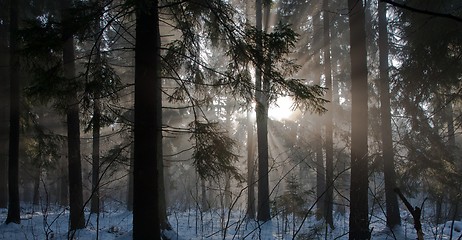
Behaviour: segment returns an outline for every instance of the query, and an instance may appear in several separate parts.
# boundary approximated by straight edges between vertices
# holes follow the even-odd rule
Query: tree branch
[[[418,236],[418,240],[423,240],[423,234],[421,220],[420,221],[421,215],[421,208],[420,208],[416,206],[415,208],[413,207],[412,206],[402,193],[399,188],[395,188],[394,190],[398,195],[405,205],[411,214],[413,218],[414,222],[414,227],[416,231]]]
[[[392,0],[379,0],[381,1],[389,4],[393,6],[397,7],[411,11],[428,15],[440,17],[449,19],[462,23],[462,18],[451,14],[442,13],[438,12],[430,11],[413,7],[409,6],[406,4],[398,3]]]

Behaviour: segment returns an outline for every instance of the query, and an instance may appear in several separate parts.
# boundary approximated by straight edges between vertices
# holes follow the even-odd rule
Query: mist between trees
[[[281,223],[281,235],[294,239],[333,238],[365,239],[388,236],[396,239],[406,226],[409,206],[399,203],[395,188],[422,209],[423,232],[437,237],[446,234],[433,229],[442,224],[461,220],[460,172],[462,165],[460,150],[462,53],[461,16],[462,2],[454,0],[441,1],[421,0],[392,1],[326,0],[301,1],[289,0],[223,1],[217,0],[165,1],[81,0],[1,1],[0,7],[0,208],[7,209],[6,224],[21,224],[24,204],[37,210],[57,206],[69,209],[68,238],[88,227],[88,215],[100,215],[110,205],[133,212],[132,238],[189,239],[171,225],[173,213],[196,212],[196,223],[207,213],[216,213],[220,239],[237,236],[232,228],[253,220],[258,226],[238,236],[251,238],[266,222]],[[216,237],[216,233],[207,233],[196,224],[196,236]],[[235,223],[232,216],[238,213],[242,215]]]

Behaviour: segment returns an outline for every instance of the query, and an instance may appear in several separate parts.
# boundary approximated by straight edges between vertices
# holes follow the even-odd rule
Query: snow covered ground
[[[292,216],[276,216],[269,222],[262,224],[244,219],[243,211],[233,211],[228,219],[227,211],[219,210],[200,213],[193,210],[185,212],[170,212],[169,219],[174,231],[170,233],[173,238],[185,240],[212,239],[292,239],[295,234],[297,239],[348,239],[348,218],[341,215],[335,215],[335,230],[327,229],[323,223],[315,220],[312,216],[306,219],[302,226],[302,219],[298,218],[294,222]],[[0,240],[19,240],[70,239],[68,231],[68,210],[58,207],[52,207],[45,211],[39,207],[29,206],[22,206],[21,224],[4,225],[7,213],[7,209],[0,209]],[[115,205],[107,209],[98,216],[86,213],[87,227],[75,233],[74,239],[91,240],[95,239],[106,240],[110,239],[127,240],[131,239],[132,219],[132,214],[121,206]],[[392,232],[386,229],[383,216],[376,216],[371,219],[372,239],[382,240],[387,239],[417,239],[411,217],[403,211],[403,225]],[[452,239],[462,239],[462,221],[448,222],[442,225],[435,226],[423,219],[425,239],[450,239],[450,231],[452,224],[454,229]]]

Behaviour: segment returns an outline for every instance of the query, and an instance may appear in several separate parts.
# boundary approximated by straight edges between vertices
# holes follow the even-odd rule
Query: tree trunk
[[[330,22],[328,10],[328,0],[323,0],[323,25],[324,65],[325,87],[327,88],[326,99],[330,102],[326,104],[327,111],[325,118],[325,142],[326,164],[326,176],[325,210],[324,215],[326,222],[332,229],[334,228],[333,221],[333,200],[334,178],[333,173],[334,169],[333,158],[333,102],[332,91],[333,87],[331,70],[330,35]]]
[[[171,225],[168,220],[167,207],[166,197],[165,182],[164,166],[163,151],[162,128],[162,108],[161,85],[161,81],[159,78],[158,91],[160,91],[156,95],[156,108],[158,112],[160,112],[159,116],[157,119],[156,125],[160,132],[156,136],[156,142],[158,150],[157,156],[158,162],[157,161],[158,167],[157,165],[158,171],[158,195],[159,213],[160,229],[162,232],[168,230],[172,230]],[[159,33],[158,38],[159,46],[161,42],[160,34]],[[167,239],[165,235],[163,235],[163,239]]]
[[[85,222],[83,208],[82,177],[81,168],[80,143],[80,131],[79,108],[79,103],[76,92],[72,92],[67,97],[67,110],[68,163],[69,185],[70,222],[70,230],[81,229],[85,227]],[[62,20],[64,24],[63,29],[63,57],[64,77],[71,82],[75,81],[75,63],[74,42],[72,33],[72,29],[65,24],[71,18],[69,10],[72,4],[70,0],[62,0]]]
[[[159,32],[158,1],[139,0],[135,2],[136,18],[135,72],[135,148],[134,171],[134,195],[133,218],[133,239],[157,239],[160,237],[159,204],[158,198],[159,188],[159,176],[158,172],[163,169],[158,169],[161,153],[162,153],[160,141],[162,137],[161,118],[162,111],[159,109],[161,96],[161,82],[159,77],[160,69],[160,51]]]
[[[134,142],[132,142],[130,148],[130,157],[128,175],[128,181],[127,206],[127,210],[132,211],[133,211],[133,195],[134,181],[133,177],[134,165]],[[130,116],[128,118],[131,124],[135,123],[134,122],[134,112],[130,111],[128,116]],[[132,141],[134,140],[134,128],[132,124],[131,131],[131,137]]]
[[[201,196],[201,212],[205,212],[209,210],[209,206],[208,204],[207,197],[206,184],[205,179],[201,178],[200,180]]]
[[[225,184],[224,189],[224,205],[223,207],[227,208],[231,208],[232,201],[231,182],[231,174],[227,172],[224,176],[224,180]],[[232,138],[231,133],[232,126],[231,125],[231,115],[232,115],[231,111],[232,111],[231,107],[230,107],[232,103],[229,103],[229,104],[225,106],[226,112],[226,121],[225,119],[226,126],[226,130],[228,134],[229,137]]]
[[[254,161],[255,151],[254,141],[255,141],[254,137],[253,122],[251,118],[251,114],[249,110],[247,113],[247,120],[248,124],[247,129],[247,181],[248,187],[247,191],[248,195],[247,202],[247,217],[250,219],[255,219],[255,169],[254,165],[255,165]]]
[[[367,77],[368,73],[367,68],[366,36],[365,31],[365,14],[362,1],[352,0],[348,0],[350,37],[351,78],[352,115],[351,116],[351,174],[350,199],[349,239],[354,240],[370,239],[369,223],[368,216],[368,145],[367,141],[368,123],[368,90]]]
[[[262,75],[262,70],[264,67],[263,56],[260,56],[260,58],[257,62],[258,66],[256,66],[256,108],[257,130],[258,154],[258,202],[257,219],[260,221],[266,221],[270,220],[269,186],[268,161],[268,142],[267,129],[268,111],[267,94],[265,91],[266,80]],[[262,0],[256,0],[256,26],[258,31],[262,30]],[[262,55],[262,39],[261,36],[257,38],[257,48]],[[263,80],[263,86],[261,85]]]
[[[454,116],[454,112],[452,100],[446,103],[445,113],[445,117],[447,125],[448,143],[448,148],[451,155],[451,159],[454,159],[455,166],[458,172],[460,172],[462,168],[462,162],[456,160],[457,158],[456,154],[457,148],[455,136]],[[448,216],[453,220],[460,219],[462,214],[462,210],[459,203],[461,198],[457,192],[451,189],[450,196],[450,200],[451,198],[450,205],[451,203],[450,210]]]
[[[316,193],[317,201],[316,206],[317,210],[316,215],[317,219],[319,220],[324,217],[325,213],[325,199],[326,181],[324,160],[322,147],[323,137],[322,139],[323,116],[315,116],[314,123],[314,135],[315,141],[314,146],[314,150],[316,165]],[[320,54],[320,50],[322,43],[321,36],[321,30],[320,11],[317,11],[313,17],[313,28],[314,33],[313,42],[314,55],[313,53],[314,67],[314,84],[321,85],[321,66],[320,62],[321,58]]]
[[[64,207],[69,205],[69,183],[68,170],[66,164],[65,159],[60,159],[59,168],[59,174],[58,178],[59,198],[59,204]],[[63,146],[63,148],[67,149],[67,147]],[[62,144],[65,145],[66,143]],[[62,154],[65,155],[65,153]]]
[[[95,94],[94,104],[93,109],[93,128],[92,160],[92,177],[91,210],[90,208],[91,213],[100,213],[100,196],[99,183],[100,161],[100,122],[101,112],[100,107],[99,94]]]
[[[0,208],[7,208],[8,202],[8,149],[9,145],[8,141],[9,135],[9,75],[8,67],[0,68]],[[9,66],[9,59],[10,55],[8,47],[8,27],[5,20],[4,22],[0,22],[0,66]],[[9,7],[6,3],[9,1],[5,1],[1,6],[4,10],[0,12],[2,20],[8,18]]]
[[[37,168],[34,168],[33,179],[33,204],[34,206],[38,206],[40,203],[40,186],[41,174],[41,170],[39,167],[35,167]]]
[[[93,105],[92,134],[93,141],[92,146],[92,183],[91,202],[90,213],[100,213],[100,191],[99,187],[100,161],[100,130],[101,113],[100,94],[96,90],[93,94]],[[95,40],[95,64],[98,70],[97,71],[98,75],[100,75],[102,66],[101,57],[101,45],[102,41],[98,33],[103,30],[100,25],[101,20],[96,21],[94,28]],[[92,81],[102,81],[102,76],[96,76],[98,77]],[[99,0],[95,0],[95,2],[99,8]]]
[[[385,191],[386,203],[386,212],[387,226],[392,229],[394,227],[401,224],[398,202],[397,197],[393,189],[396,189],[396,182],[393,150],[390,105],[389,80],[388,69],[389,68],[388,61],[388,36],[386,12],[386,4],[380,1],[378,6],[379,24],[379,39],[380,83],[379,85],[380,89],[381,117],[382,128],[382,146],[384,170]]]
[[[9,195],[8,202],[8,214],[5,223],[20,223],[19,175],[19,135],[20,97],[19,56],[18,52],[19,48],[18,43],[18,1],[11,1],[10,8],[10,121],[9,144],[8,176],[8,191]]]
[[[130,157],[130,163],[128,175],[128,183],[127,210],[132,211],[133,211],[133,195],[134,181],[133,177],[134,163],[134,146],[133,146],[131,150]],[[135,144],[133,142],[132,145],[134,145]]]

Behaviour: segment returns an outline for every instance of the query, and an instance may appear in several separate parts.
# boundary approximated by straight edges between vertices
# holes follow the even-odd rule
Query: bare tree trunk
[[[19,132],[20,100],[19,56],[18,52],[19,48],[18,37],[18,1],[12,1],[10,7],[10,121],[9,144],[8,176],[8,191],[9,195],[8,202],[8,214],[5,223],[20,223],[20,210],[19,187]]]
[[[323,24],[324,66],[325,86],[327,89],[326,98],[329,102],[326,107],[327,108],[327,112],[325,116],[325,141],[326,163],[326,173],[325,206],[324,216],[327,224],[333,229],[334,228],[333,221],[333,200],[334,178],[333,174],[334,170],[333,157],[333,101],[332,92],[333,86],[331,68],[331,60],[330,22],[328,10],[328,0],[323,0]]]
[[[354,0],[348,0],[350,35],[351,80],[352,113],[351,118],[351,174],[350,197],[349,239],[356,240],[370,239],[368,208],[368,145],[367,141],[368,127],[368,90],[367,77],[368,73],[367,68],[366,36],[365,31],[365,13],[362,1]]]
[[[160,239],[159,198],[159,172],[163,169],[158,169],[162,154],[161,144],[162,138],[162,131],[161,120],[162,118],[161,99],[160,62],[159,24],[158,11],[158,1],[141,0],[136,2],[135,8],[136,12],[136,34],[135,57],[135,142],[134,177],[134,197],[133,220],[133,240],[146,239]]]
[[[379,35],[380,83],[381,122],[382,124],[382,146],[384,170],[385,191],[386,201],[386,210],[387,226],[391,228],[401,224],[398,202],[397,197],[393,189],[396,188],[396,182],[392,136],[390,105],[389,80],[388,71],[389,66],[388,63],[388,36],[386,12],[386,4],[380,1],[378,6],[379,24]]]
[[[80,131],[79,108],[79,103],[76,92],[72,92],[67,97],[67,113],[68,161],[69,187],[70,219],[70,230],[81,229],[85,227],[85,222],[83,208],[82,176],[81,169],[80,142]],[[72,29],[64,24],[63,29],[63,59],[64,77],[69,81],[75,81],[75,64],[74,41],[72,33]],[[71,18],[69,10],[72,3],[70,0],[62,0],[62,20],[65,24]]]
[[[231,174],[227,173],[226,173],[224,177],[225,182],[224,195],[224,207],[230,207],[231,205],[232,198],[231,185]],[[231,123],[231,114],[232,108],[229,106],[233,103],[231,103],[226,106],[225,105],[226,111],[226,130],[230,138],[232,137],[231,134],[231,128],[232,130]]]
[[[92,183],[91,204],[90,213],[100,213],[100,191],[99,187],[100,161],[100,147],[101,111],[100,94],[97,92],[93,92],[93,104],[92,135],[93,139],[92,150]],[[102,30],[100,24],[100,20],[96,22],[94,27],[95,37],[95,64],[97,68],[98,75],[100,74],[102,66],[101,57],[101,45],[102,41],[98,33]],[[98,76],[97,75],[97,79],[93,79],[93,81],[101,81],[103,76]],[[95,0],[95,3],[99,6],[99,0]]]
[[[462,169],[462,162],[455,160],[457,159],[456,152],[457,148],[455,136],[454,116],[454,112],[453,105],[452,101],[448,101],[446,104],[445,113],[445,117],[447,125],[448,143],[448,148],[452,159],[454,160],[455,166],[459,173]],[[461,199],[460,195],[455,190],[451,190],[450,194],[451,204],[449,214],[448,214],[451,220],[455,220],[460,219],[462,214],[462,210],[459,203]]]
[[[254,122],[252,119],[252,114],[249,109],[247,112],[247,171],[247,182],[248,186],[247,193],[248,194],[247,199],[247,210],[246,214],[249,219],[255,219],[256,206],[255,205],[255,147],[254,126]],[[247,0],[246,5],[246,21],[249,22],[249,17],[251,14],[251,2]]]
[[[58,183],[59,193],[59,204],[62,206],[68,206],[69,202],[69,182],[68,171],[65,160],[63,157],[61,160],[60,158],[59,169]],[[67,147],[63,146],[63,148],[67,149]],[[65,153],[62,154],[65,155]]]
[[[90,208],[91,213],[100,213],[100,194],[99,183],[100,161],[100,118],[101,112],[100,107],[99,94],[95,94],[94,104],[93,109],[93,128],[92,160],[92,191],[91,206],[91,210]],[[98,53],[99,55],[99,50]]]
[[[134,144],[133,142],[131,148],[130,159],[128,177],[128,187],[127,206],[127,210],[132,211],[133,211],[133,194],[134,182],[133,178],[134,160]]]
[[[130,148],[130,157],[128,175],[128,181],[127,206],[127,210],[132,211],[133,211],[133,195],[134,181],[133,177],[134,165],[134,142],[132,142]],[[134,124],[134,111],[129,111],[128,114],[128,119],[130,123]],[[134,126],[132,125],[131,128],[131,137],[132,141],[134,140]]]
[[[204,212],[208,211],[209,209],[209,205],[207,200],[207,196],[206,185],[205,179],[201,178],[200,180],[201,194],[201,211]]]
[[[9,123],[9,69],[6,67],[0,69],[0,208],[7,208],[8,202],[8,153]],[[9,59],[10,55],[8,47],[8,29],[7,22],[5,21],[0,22],[0,66],[9,66]],[[8,1],[3,1],[0,5],[0,18],[7,19],[9,10]]]
[[[247,120],[248,124],[247,129],[247,182],[248,186],[247,193],[248,191],[247,206],[247,217],[250,219],[255,219],[255,165],[254,160],[255,154],[254,137],[253,122],[251,118],[251,114],[249,110],[247,113]]]
[[[316,216],[318,220],[324,217],[325,213],[325,201],[326,179],[325,172],[326,174],[322,145],[323,139],[322,134],[323,120],[323,116],[315,116],[314,123],[314,150],[316,165],[316,194],[317,198],[316,211]],[[320,62],[321,58],[320,52],[322,44],[321,34],[321,30],[320,11],[316,11],[313,17],[313,28],[314,33],[313,40],[313,46],[314,52],[313,56],[314,66],[314,84],[321,85],[321,66]]]
[[[35,170],[33,174],[34,174],[33,179],[33,204],[34,206],[38,206],[40,203],[40,187],[41,173],[41,169],[37,167],[37,168],[33,169]]]
[[[258,155],[258,200],[257,219],[260,221],[266,221],[270,220],[269,186],[268,161],[268,142],[267,129],[268,111],[267,94],[265,91],[266,80],[262,75],[262,69],[265,68],[262,55],[260,58],[257,62],[258,66],[256,66],[256,107],[257,129]],[[256,0],[256,26],[259,31],[262,30],[262,0]],[[258,36],[257,43],[257,47],[262,54],[262,38]]]

